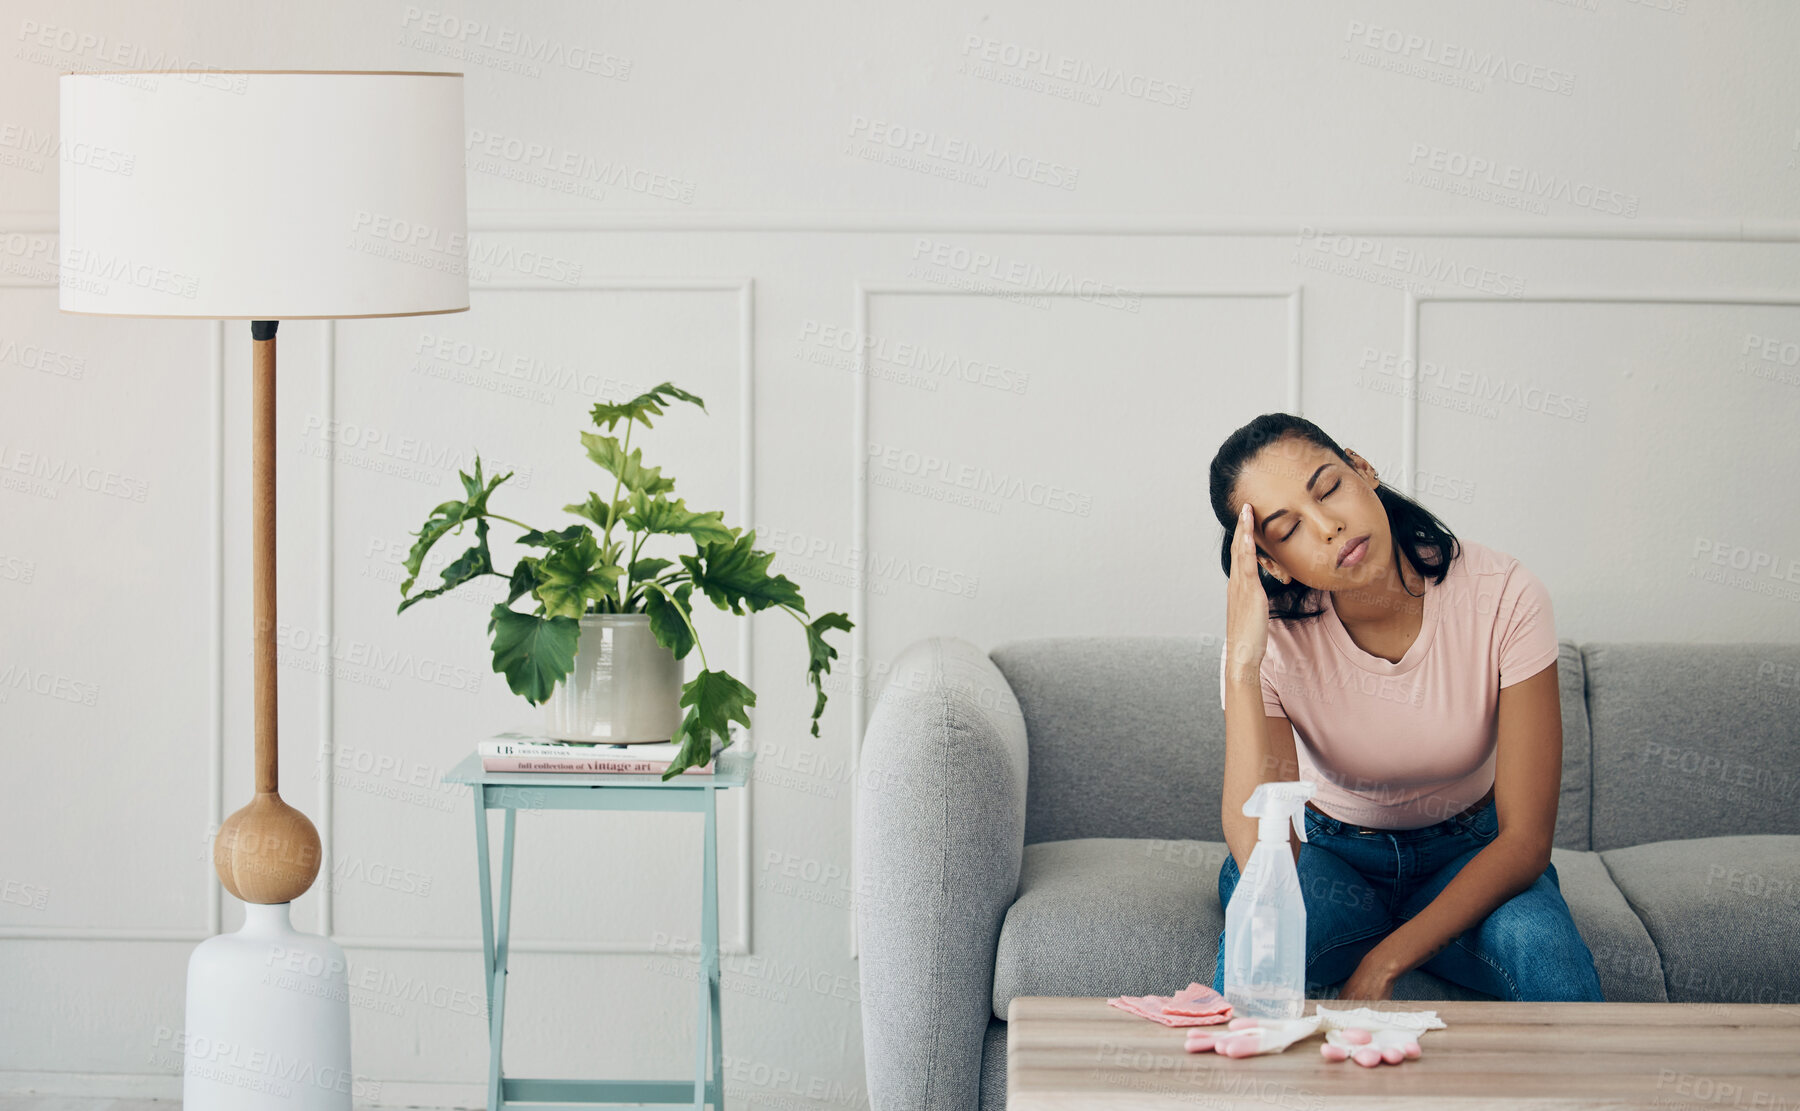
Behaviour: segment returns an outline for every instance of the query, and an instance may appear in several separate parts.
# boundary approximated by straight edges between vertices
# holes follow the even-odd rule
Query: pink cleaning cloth
[[[1232,1006],[1223,996],[1206,985],[1194,982],[1171,998],[1162,1008],[1163,1014],[1192,1017],[1203,1017],[1224,1014],[1228,1017]]]
[[[1172,996],[1122,996],[1107,999],[1108,1004],[1171,1027],[1211,1025],[1229,1022],[1231,1015],[1231,1004],[1207,985],[1194,982]]]

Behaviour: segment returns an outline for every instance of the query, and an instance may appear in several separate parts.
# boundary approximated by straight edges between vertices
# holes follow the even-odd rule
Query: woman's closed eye
[[[1341,485],[1341,479],[1331,487],[1331,489],[1320,495],[1320,501],[1334,493]],[[1288,533],[1280,538],[1284,541],[1291,537],[1298,529],[1298,521],[1295,525]]]

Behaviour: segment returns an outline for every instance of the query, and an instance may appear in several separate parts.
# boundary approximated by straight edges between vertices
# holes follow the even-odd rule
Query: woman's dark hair
[[[1301,439],[1332,451],[1347,465],[1354,465],[1342,448],[1316,424],[1293,414],[1279,412],[1262,414],[1231,434],[1222,444],[1211,463],[1209,479],[1210,503],[1224,531],[1220,546],[1221,565],[1228,578],[1232,562],[1231,544],[1238,525],[1229,500],[1246,465],[1264,448],[1286,438]],[[1401,546],[1405,547],[1414,567],[1436,584],[1443,581],[1453,560],[1462,554],[1459,542],[1449,528],[1428,510],[1383,482],[1375,491],[1388,516],[1397,565]],[[1314,589],[1294,580],[1283,584],[1257,565],[1258,578],[1270,603],[1269,617],[1275,620],[1298,621],[1319,617],[1324,611]]]

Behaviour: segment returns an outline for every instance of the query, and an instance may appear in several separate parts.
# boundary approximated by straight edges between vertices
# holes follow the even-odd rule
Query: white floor
[[[179,1111],[181,1104],[180,1100],[120,1099],[91,1097],[49,1096],[16,1096],[0,1095],[0,1111]],[[435,1111],[421,1108],[411,1111]]]
[[[52,1096],[0,1096],[0,1111],[176,1111],[181,1106],[179,1101]]]

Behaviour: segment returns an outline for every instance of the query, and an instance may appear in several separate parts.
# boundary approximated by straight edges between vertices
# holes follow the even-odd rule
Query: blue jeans
[[[1359,827],[1304,808],[1307,841],[1301,845],[1297,866],[1307,913],[1306,997],[1336,999],[1335,990],[1355,971],[1363,957],[1400,924],[1412,919],[1447,886],[1462,867],[1498,835],[1498,818],[1492,798],[1477,810],[1417,829],[1358,832]],[[1593,957],[1573,922],[1552,863],[1529,887],[1495,908],[1482,922],[1461,934],[1418,967],[1502,1001],[1604,1001]],[[1226,852],[1217,887],[1221,907],[1227,906],[1240,877],[1234,856]],[[1223,993],[1225,935],[1221,930],[1212,988]]]

